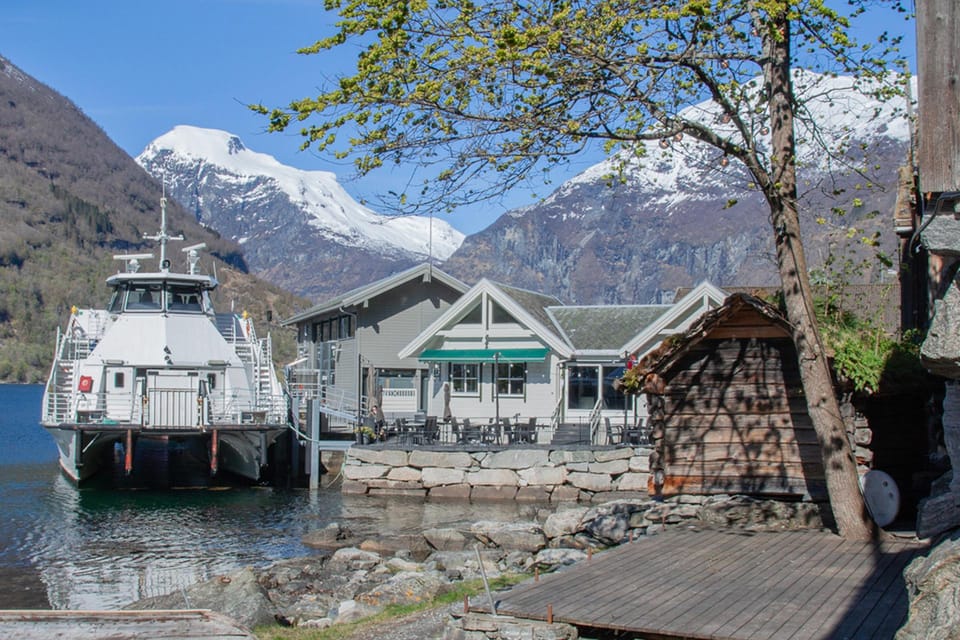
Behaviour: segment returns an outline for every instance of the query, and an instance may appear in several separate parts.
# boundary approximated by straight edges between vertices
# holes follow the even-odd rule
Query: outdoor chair
[[[482,431],[480,427],[472,425],[469,418],[465,418],[463,422],[462,441],[464,443],[478,443],[482,442]]]
[[[619,428],[614,428],[609,417],[604,417],[606,440],[606,444],[618,444],[622,442],[622,434],[618,432]]]
[[[646,444],[648,443],[648,435],[644,424],[639,419],[636,424],[625,430],[622,442],[635,445]]]
[[[440,441],[440,430],[437,417],[435,416],[427,416],[424,423],[423,432],[423,440],[424,444],[431,444]]]

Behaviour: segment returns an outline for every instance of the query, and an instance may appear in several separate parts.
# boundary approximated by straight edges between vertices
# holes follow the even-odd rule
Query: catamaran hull
[[[209,476],[215,476],[223,471],[254,482],[261,481],[264,468],[268,465],[270,448],[285,429],[281,428],[251,432],[239,431],[231,432],[211,431],[187,434],[154,434],[138,432],[131,433],[132,448],[128,454],[127,430],[94,431],[88,429],[77,429],[68,427],[45,427],[58,445],[59,465],[65,475],[76,484],[84,483],[110,467],[123,473],[128,472],[142,478],[164,478],[172,466],[177,466],[180,470],[191,465],[196,470],[206,470]]]

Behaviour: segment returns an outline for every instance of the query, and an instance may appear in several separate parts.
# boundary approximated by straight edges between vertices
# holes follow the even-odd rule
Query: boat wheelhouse
[[[166,242],[184,238],[167,236],[164,200],[160,234],[144,237],[160,242],[160,270],[140,272],[142,261],[154,259],[152,253],[114,256],[126,264],[125,270],[106,279],[113,295],[105,309],[72,309],[65,330],[58,332],[55,355],[44,396],[41,422],[58,444],[60,467],[76,483],[91,477],[111,454],[122,454],[124,471],[131,474],[138,446],[169,447],[178,443],[206,453],[211,475],[222,468],[251,480],[260,480],[272,444],[287,428],[287,402],[273,366],[270,336],[260,339],[248,314],[216,313],[210,298],[218,283],[213,276],[197,273],[201,244],[182,249],[189,264],[188,273],[173,272],[166,256]]]

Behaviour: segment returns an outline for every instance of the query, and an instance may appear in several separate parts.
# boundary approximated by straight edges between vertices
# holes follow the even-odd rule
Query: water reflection
[[[51,608],[88,609],[117,608],[140,598],[179,591],[196,582],[246,566],[262,566],[281,559],[317,553],[301,545],[302,535],[336,521],[362,536],[417,532],[429,527],[468,525],[479,519],[510,520],[535,517],[537,507],[514,502],[478,504],[341,496],[337,488],[313,492],[247,488],[219,490],[147,491],[80,491],[58,475],[45,502],[46,522],[34,528],[23,540],[23,552],[28,554],[46,588]]]
[[[426,502],[412,499],[341,496],[338,486],[313,492],[244,487],[198,490],[138,490],[95,487],[79,489],[61,476],[52,439],[39,425],[41,385],[0,385],[0,536],[0,608],[41,608],[100,609],[119,608],[139,598],[174,592],[193,583],[249,565],[262,566],[278,560],[315,553],[299,542],[305,533],[339,521],[359,535],[409,533],[431,527],[465,525],[478,520],[511,520],[534,517],[536,505],[513,503]]]

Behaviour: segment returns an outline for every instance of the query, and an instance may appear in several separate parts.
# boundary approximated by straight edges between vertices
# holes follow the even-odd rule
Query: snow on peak
[[[261,196],[263,179],[273,184],[295,205],[311,217],[310,224],[320,232],[348,245],[375,249],[382,248],[445,260],[463,243],[464,235],[442,220],[421,216],[387,216],[379,214],[355,201],[341,186],[332,172],[302,170],[282,164],[270,155],[253,151],[246,147],[239,137],[226,131],[180,125],[150,143],[136,159],[144,167],[163,156],[170,155],[187,164],[201,164],[237,179],[237,183],[260,184],[250,194],[251,202]]]
[[[833,159],[819,140],[824,139],[827,145],[840,146],[849,141],[874,142],[884,138],[902,142],[910,138],[910,125],[904,100],[900,98],[881,101],[869,94],[878,88],[878,80],[861,80],[848,76],[829,75],[798,69],[793,72],[794,90],[800,105],[796,125],[799,166],[828,170]],[[669,210],[671,205],[696,196],[698,189],[690,189],[691,184],[701,188],[712,183],[719,185],[729,182],[731,174],[745,178],[745,168],[734,162],[727,163],[718,149],[687,137],[677,140],[643,141],[637,145],[637,153],[619,152],[612,157],[590,167],[563,185],[558,192],[574,188],[580,184],[622,179],[649,192],[662,194],[658,202]],[[684,109],[678,114],[681,119],[705,123],[716,133],[742,144],[732,123],[725,123],[717,104],[708,100]],[[765,114],[762,110],[752,124],[760,133],[760,156],[765,157],[769,150],[765,134]],[[762,77],[749,84],[754,88],[748,102],[756,100],[762,85]],[[890,74],[886,84],[899,81],[898,75]],[[815,133],[810,126],[811,122],[818,128]]]

